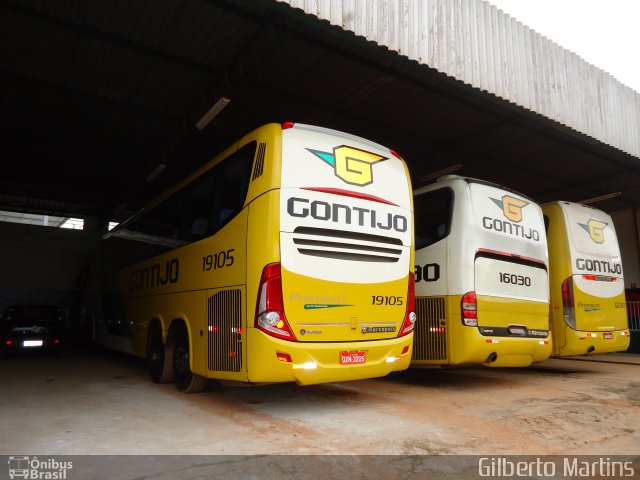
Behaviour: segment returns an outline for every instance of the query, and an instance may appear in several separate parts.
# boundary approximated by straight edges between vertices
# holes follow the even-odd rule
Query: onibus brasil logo
[[[500,199],[490,198],[497,206],[503,210],[503,213],[507,219],[517,223],[522,220],[522,209],[530,203],[520,199],[506,195],[505,195]]]
[[[578,225],[584,229],[589,234],[591,238],[595,243],[602,244],[604,241],[604,235],[603,230],[608,224],[594,219],[590,219],[586,224],[582,224],[578,223]]]
[[[46,480],[67,480],[67,471],[73,469],[73,462],[69,461],[60,461],[51,458],[43,459],[38,459],[38,457],[20,456],[9,456],[8,460],[9,478],[12,480],[16,478]]]
[[[348,184],[363,186],[373,182],[373,176],[372,165],[388,159],[380,155],[353,147],[344,145],[333,148],[333,153],[306,148],[308,151],[325,162],[330,166],[334,168],[334,174]]]

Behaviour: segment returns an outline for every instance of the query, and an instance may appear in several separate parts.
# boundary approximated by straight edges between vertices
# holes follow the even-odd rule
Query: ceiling
[[[0,209],[77,216],[114,217],[139,206],[247,132],[267,122],[295,121],[339,129],[372,139],[398,151],[407,161],[416,187],[424,176],[455,164],[462,164],[457,173],[501,183],[541,201],[560,199],[577,201],[619,191],[622,195],[593,205],[610,212],[640,206],[640,176],[635,158],[510,103],[471,87],[272,0],[56,0],[1,0],[0,5],[0,154],[3,158],[0,179]],[[202,132],[193,125],[223,95],[232,101]],[[161,164],[167,167],[152,183],[145,180]]]

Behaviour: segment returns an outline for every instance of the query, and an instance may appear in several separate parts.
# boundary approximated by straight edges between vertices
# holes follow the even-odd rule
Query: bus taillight
[[[407,298],[407,303],[405,317],[403,325],[400,331],[399,336],[403,336],[411,333],[414,329],[415,324],[416,320],[415,305],[415,275],[412,271],[409,275],[409,284]]]
[[[565,323],[571,328],[574,329],[576,328],[576,322],[574,302],[573,280],[572,277],[567,277],[563,282],[561,287],[563,308],[563,314]]]
[[[287,322],[284,312],[284,305],[282,293],[281,268],[280,263],[274,263],[266,266],[263,270],[260,283],[258,300],[256,307],[255,326],[269,335],[282,339],[295,341],[295,338]]]
[[[462,323],[467,326],[477,326],[477,299],[475,291],[471,291],[464,294],[461,300],[461,305]]]

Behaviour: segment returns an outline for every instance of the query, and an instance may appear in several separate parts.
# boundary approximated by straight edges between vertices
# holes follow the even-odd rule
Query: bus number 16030
[[[500,272],[500,281],[501,283],[525,286],[529,287],[532,283],[530,277],[508,273]]]

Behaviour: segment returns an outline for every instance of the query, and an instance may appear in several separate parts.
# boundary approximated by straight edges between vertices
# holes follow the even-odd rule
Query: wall
[[[640,287],[640,260],[638,251],[639,247],[636,222],[635,217],[638,212],[633,212],[635,211],[630,209],[622,211],[611,213],[614,223],[620,246],[622,259],[625,282],[625,288],[630,288],[632,283],[636,283]]]
[[[8,306],[17,303],[35,303],[58,304],[66,308],[69,313],[71,322],[79,309],[79,282],[82,271],[89,264],[89,259],[99,240],[98,234],[85,231],[64,229],[24,224],[0,223],[0,312]]]

